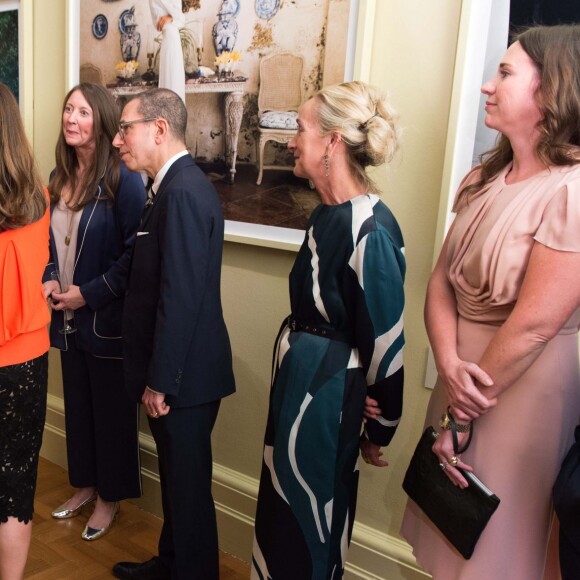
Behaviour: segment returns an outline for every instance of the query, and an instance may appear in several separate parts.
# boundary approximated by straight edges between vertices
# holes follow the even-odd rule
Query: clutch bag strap
[[[474,424],[472,421],[471,427],[468,438],[465,444],[461,449],[459,448],[457,432],[457,425],[455,419],[452,414],[448,407],[447,413],[451,430],[453,442],[454,454],[459,455],[467,450],[471,442],[473,434],[474,428]]]

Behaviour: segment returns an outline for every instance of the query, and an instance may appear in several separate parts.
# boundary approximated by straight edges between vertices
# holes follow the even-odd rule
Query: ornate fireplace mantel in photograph
[[[225,144],[225,157],[230,173],[230,182],[234,182],[235,177],[238,142],[243,113],[243,98],[246,82],[243,78],[230,81],[228,80],[221,81],[198,79],[188,80],[186,84],[186,94],[197,94],[220,93],[224,94],[224,120],[226,137]],[[150,86],[138,85],[123,86],[113,85],[106,85],[115,98],[133,96],[151,88]]]

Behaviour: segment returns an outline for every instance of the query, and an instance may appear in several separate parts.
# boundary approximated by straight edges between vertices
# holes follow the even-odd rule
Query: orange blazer
[[[5,366],[22,363],[35,358],[47,352],[49,348],[47,325],[50,320],[49,308],[43,292],[42,277],[49,258],[49,230],[50,214],[48,208],[45,215],[35,223],[14,230],[10,230],[0,233],[0,366]]]

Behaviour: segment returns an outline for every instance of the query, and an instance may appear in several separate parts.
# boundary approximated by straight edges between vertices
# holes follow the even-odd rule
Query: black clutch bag
[[[473,473],[460,470],[470,485],[465,489],[461,489],[452,483],[441,468],[438,457],[432,452],[432,446],[438,435],[431,425],[424,432],[418,444],[406,473],[403,483],[403,488],[408,495],[438,528],[441,532],[465,559],[470,559],[480,536],[500,502],[499,498],[478,479]],[[457,439],[454,437],[455,456],[459,453],[456,444]]]

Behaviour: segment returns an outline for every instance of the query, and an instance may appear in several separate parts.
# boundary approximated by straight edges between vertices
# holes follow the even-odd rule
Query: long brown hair
[[[536,148],[536,156],[547,166],[577,165],[580,161],[580,25],[560,25],[556,26],[538,26],[527,29],[515,38],[535,64],[538,70],[540,81],[535,97],[543,117],[537,125],[540,135]],[[483,193],[487,185],[513,158],[513,151],[508,138],[501,134],[496,146],[480,157],[479,179],[463,188],[458,195],[455,207],[461,202],[478,192]]]
[[[73,193],[78,190],[83,192],[75,204],[74,209],[80,209],[92,200],[98,192],[100,180],[104,181],[103,195],[113,201],[120,177],[120,161],[112,142],[118,130],[120,115],[119,107],[112,96],[103,85],[89,83],[81,83],[70,90],[64,100],[62,110],[63,115],[70,96],[77,90],[82,94],[92,109],[93,113],[93,133],[95,141],[95,152],[92,162],[80,181],[77,176],[78,161],[74,147],[67,144],[64,137],[63,126],[61,116],[61,129],[55,150],[56,166],[48,187],[52,202],[58,202],[64,189],[69,186]]]
[[[39,173],[36,166],[31,147],[25,133],[16,99],[5,84],[0,83],[0,232],[19,228],[38,221],[44,214],[47,208],[47,200]]]

